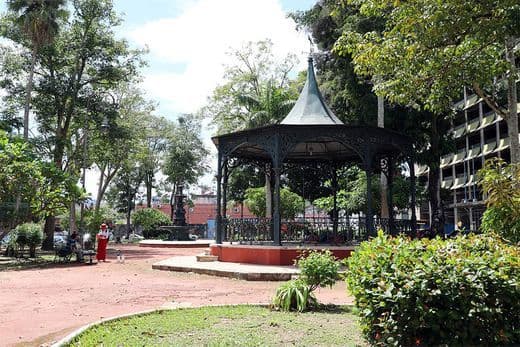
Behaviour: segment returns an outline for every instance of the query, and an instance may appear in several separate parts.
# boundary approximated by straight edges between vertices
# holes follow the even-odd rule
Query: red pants
[[[108,240],[107,238],[98,238],[98,241],[96,258],[98,261],[101,260],[105,261],[106,257],[106,251]]]

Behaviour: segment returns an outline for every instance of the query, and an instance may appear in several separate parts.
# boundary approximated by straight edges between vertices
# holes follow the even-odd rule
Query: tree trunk
[[[147,208],[151,208],[152,206],[152,198],[153,178],[153,174],[147,173],[145,176],[145,182],[147,193]]]
[[[520,163],[520,153],[518,133],[518,129],[517,90],[516,82],[517,76],[517,69],[515,63],[514,47],[516,39],[512,38],[508,38],[506,42],[506,59],[509,64],[509,71],[507,77],[508,114],[506,120],[508,127],[508,132],[510,144],[511,163]]]
[[[24,128],[23,136],[24,140],[28,141],[29,129],[29,115],[30,109],[31,97],[33,86],[33,80],[37,54],[37,50],[36,45],[33,45],[30,68],[26,86],[26,92],[25,99],[23,124]]]
[[[432,127],[430,137],[430,148],[429,150],[434,161],[429,163],[428,186],[428,194],[432,209],[432,215],[431,236],[444,234],[444,225],[445,219],[442,200],[441,198],[440,171],[440,135],[438,131],[438,119],[435,115],[432,120]]]
[[[76,220],[76,205],[74,199],[71,203],[70,207],[69,218],[69,234],[71,234],[77,231]]]
[[[99,210],[102,197],[102,190],[104,182],[106,166],[108,166],[105,164],[104,163],[102,168],[100,168],[100,175],[98,189],[97,196],[96,194],[95,210],[96,214]]]
[[[384,173],[380,173],[380,190],[381,212],[381,218],[389,218],[389,214],[387,192],[388,188],[387,179]],[[381,96],[377,96],[378,106],[378,117],[377,124],[379,128],[384,128],[384,98]]]
[[[45,218],[44,233],[44,237],[45,237],[42,244],[42,250],[53,250],[54,246],[54,239],[55,221],[55,217],[53,216],[48,216]]]

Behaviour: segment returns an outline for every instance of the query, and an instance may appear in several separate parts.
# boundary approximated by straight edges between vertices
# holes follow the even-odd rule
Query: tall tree
[[[122,83],[109,93],[111,99],[103,113],[105,117],[112,112],[115,116],[109,116],[110,122],[104,131],[93,131],[90,137],[89,146],[90,157],[100,173],[98,184],[98,190],[96,198],[95,211],[99,210],[101,202],[108,187],[119,171],[125,164],[128,159],[129,154],[139,151],[143,152],[138,158],[144,162],[139,164],[145,173],[149,171],[148,166],[154,167],[152,163],[147,164],[151,155],[157,156],[156,152],[150,153],[149,141],[164,141],[164,137],[153,130],[162,124],[163,120],[152,115],[154,104],[146,100],[140,90],[134,85]]]
[[[23,123],[24,129],[23,135],[25,140],[28,140],[29,124],[29,116],[31,99],[31,95],[33,87],[33,80],[37,58],[37,54],[40,48],[50,43],[58,32],[58,18],[65,15],[65,11],[61,8],[65,5],[65,0],[7,0],[8,9],[17,15],[16,22],[23,32],[30,43],[31,55],[31,60],[26,85]]]
[[[297,96],[297,89],[289,78],[289,73],[293,68],[296,62],[295,55],[288,55],[280,61],[275,58],[272,49],[273,43],[268,40],[254,43],[250,42],[239,49],[230,51],[229,55],[234,64],[226,67],[224,78],[226,82],[215,89],[207,105],[202,109],[202,113],[211,119],[218,129],[218,133],[223,133],[272,124],[282,119],[290,110]]]
[[[520,162],[520,151],[519,147],[516,82],[518,78],[518,71],[515,64],[514,51],[520,35],[520,6],[517,0],[469,1],[449,0],[442,1],[430,0],[404,1],[382,0],[342,0],[338,9],[355,5],[366,18],[378,18],[383,20],[384,26],[382,30],[363,33],[346,30],[336,45],[336,51],[343,53],[352,52],[357,73],[367,76],[379,76],[374,89],[392,101],[441,114],[449,112],[454,100],[458,100],[464,87],[469,87],[479,96],[499,115],[507,121],[510,141],[511,161]],[[507,96],[507,108],[501,100],[505,89]]]
[[[152,204],[152,192],[156,185],[155,177],[161,166],[168,144],[168,138],[172,138],[172,132],[174,129],[174,124],[162,117],[148,116],[141,128],[147,134],[145,135],[143,148],[145,152],[140,164],[142,168],[144,177],[144,183],[146,190],[146,203],[148,208],[150,208]],[[145,129],[142,128],[144,124]]]
[[[115,38],[114,27],[121,23],[114,11],[112,0],[77,0],[72,3],[72,17],[62,28],[51,44],[42,47],[37,53],[36,76],[34,87],[33,106],[42,139],[42,150],[58,169],[79,176],[77,158],[81,157],[82,148],[80,138],[84,132],[80,130],[82,124],[89,122],[100,128],[105,115],[101,113],[106,104],[103,96],[104,90],[111,89],[116,84],[134,79],[137,74],[137,69],[141,62],[141,52],[129,49],[126,41]],[[52,214],[46,217],[44,248],[52,248],[55,218]],[[20,44],[25,44],[24,40],[10,30],[3,30],[4,36]],[[15,94],[19,83],[8,83],[8,93]],[[79,137],[75,137],[75,129],[79,129]]]
[[[201,128],[200,120],[190,114],[179,118],[179,123],[168,140],[166,153],[162,167],[163,172],[167,178],[168,183],[172,184],[172,188],[170,202],[172,209],[172,219],[174,210],[174,195],[178,188],[181,184],[185,186],[193,184],[207,171],[208,167],[206,163],[207,151],[200,136]]]

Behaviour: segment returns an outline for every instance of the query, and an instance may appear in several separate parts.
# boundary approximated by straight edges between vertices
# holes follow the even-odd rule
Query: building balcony
[[[467,129],[467,133],[470,133],[475,131],[479,129],[480,121],[478,118],[468,123]]]
[[[478,157],[481,152],[481,148],[480,144],[478,144],[470,148],[469,152],[468,150],[468,155],[466,156],[466,160],[470,160],[475,158]]]
[[[442,157],[441,158],[441,168],[445,167],[451,164],[453,160],[454,156],[453,154],[449,154]]]
[[[494,123],[497,119],[497,117],[495,113],[491,113],[483,118],[482,122],[479,127],[478,129],[482,129]]]
[[[493,152],[497,146],[496,140],[494,139],[485,143],[482,150],[482,154],[485,155],[489,154]]]

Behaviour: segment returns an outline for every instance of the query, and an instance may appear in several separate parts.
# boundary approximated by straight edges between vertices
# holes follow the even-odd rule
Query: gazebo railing
[[[225,218],[223,221],[224,241],[244,243],[257,243],[261,242],[272,241],[273,237],[271,229],[272,222],[270,218]]]
[[[365,217],[338,217],[337,228],[334,228],[334,224],[331,218],[325,217],[306,217],[282,221],[281,230],[281,241],[287,243],[312,244],[316,243],[337,244],[355,244],[368,239]],[[223,220],[224,241],[242,243],[257,244],[272,242],[274,238],[272,232],[272,220],[268,218],[227,218]],[[382,229],[385,233],[394,234],[404,233],[410,236],[413,229],[411,220],[396,219],[391,223],[389,219],[379,218],[375,217],[373,222],[376,229]]]

